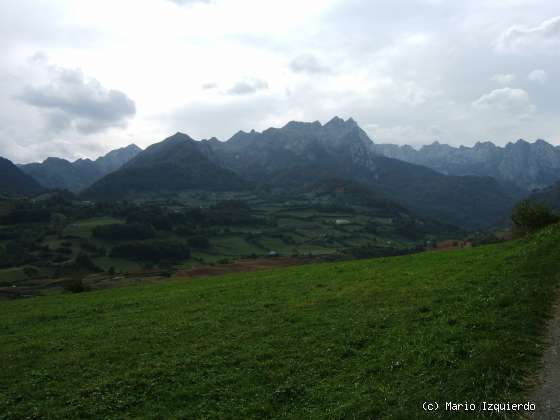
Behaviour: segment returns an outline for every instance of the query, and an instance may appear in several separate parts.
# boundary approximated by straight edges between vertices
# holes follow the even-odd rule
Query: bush
[[[155,235],[155,231],[152,226],[139,223],[128,223],[126,224],[113,224],[96,226],[93,230],[93,236],[101,239],[116,240],[140,240],[153,238]]]
[[[72,254],[72,249],[68,247],[62,246],[58,248],[57,248],[56,252],[57,252],[60,254],[68,255]]]
[[[84,292],[88,290],[86,286],[84,284],[82,279],[80,278],[74,278],[76,279],[71,279],[64,282],[63,284],[64,290],[73,293],[79,293]]]
[[[209,239],[203,236],[194,236],[188,239],[188,245],[193,248],[198,249],[209,249],[211,245]]]
[[[559,221],[560,217],[553,212],[548,206],[528,199],[526,199],[517,204],[513,210],[511,217],[515,231],[519,233],[528,233],[536,231]]]
[[[99,271],[98,267],[97,267],[93,261],[90,256],[84,253],[81,253],[76,257],[75,264],[78,268],[81,268],[92,271]]]
[[[23,270],[24,273],[27,277],[31,278],[36,276],[40,273],[39,272],[35,267],[29,266],[25,266]]]
[[[188,259],[190,256],[190,249],[187,243],[176,240],[152,240],[154,241],[134,242],[115,246],[111,252],[111,257],[118,258],[123,258],[135,260],[146,261],[177,260]]]

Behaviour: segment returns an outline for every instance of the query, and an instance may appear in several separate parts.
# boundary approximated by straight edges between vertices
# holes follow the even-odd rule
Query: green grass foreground
[[[339,263],[322,264],[205,279],[171,281],[167,283],[7,302],[0,304],[0,418],[368,418],[423,419],[422,401],[523,401],[527,392],[525,380],[538,366],[545,324],[560,278],[560,227],[553,226],[527,239],[464,250]],[[440,411],[426,418],[463,418]],[[465,418],[474,418],[473,413],[463,414]]]

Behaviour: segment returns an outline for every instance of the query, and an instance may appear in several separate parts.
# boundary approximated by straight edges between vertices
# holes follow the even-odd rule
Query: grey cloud
[[[247,79],[247,80],[236,82],[227,92],[228,94],[233,95],[247,95],[255,93],[258,91],[268,89],[268,84],[266,81],[259,79]]]
[[[514,25],[501,34],[496,44],[496,48],[502,52],[545,52],[557,54],[560,46],[560,16],[556,16],[543,22],[537,26],[533,27]]]
[[[290,67],[293,72],[298,73],[309,73],[311,74],[328,73],[331,71],[328,67],[321,63],[315,55],[309,54],[303,54],[294,58],[290,63]]]
[[[49,128],[56,132],[72,127],[78,131],[87,134],[100,132],[112,127],[124,127],[128,118],[133,117],[136,111],[135,103],[122,91],[106,89],[96,79],[86,79],[80,70],[73,70],[49,66],[47,74],[50,79],[48,84],[36,86],[25,86],[18,96],[19,100],[42,111],[46,117]]]

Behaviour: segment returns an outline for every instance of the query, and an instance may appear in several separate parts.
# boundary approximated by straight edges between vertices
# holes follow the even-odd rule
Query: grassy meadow
[[[383,419],[450,418],[444,410],[427,415],[422,410],[422,401],[523,401],[528,392],[526,380],[537,366],[543,347],[543,330],[560,277],[560,226],[554,226],[526,239],[454,251],[430,252],[406,256],[300,266],[255,273],[242,273],[210,278],[172,279],[165,283],[3,302],[0,306],[0,418],[185,418],[370,418]],[[451,418],[476,418],[476,413],[460,413]]]

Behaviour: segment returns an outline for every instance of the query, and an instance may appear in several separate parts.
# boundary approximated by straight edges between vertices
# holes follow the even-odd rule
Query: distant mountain
[[[124,165],[139,154],[143,150],[135,144],[132,144],[125,147],[113,150],[109,152],[105,155],[96,159],[94,162],[101,172],[107,174],[121,168]],[[80,162],[81,160],[76,161]]]
[[[400,146],[389,144],[375,144],[374,150],[383,155],[416,164],[424,165],[446,174],[455,175],[466,175],[491,176],[504,183],[510,183],[524,190],[529,191],[546,187],[560,179],[560,147],[556,147],[543,140],[538,140],[532,144],[523,140],[519,140],[515,143],[509,143],[504,147],[499,147],[490,142],[477,143],[472,147],[454,147],[436,142],[430,145],[424,146],[417,150],[409,146]]]
[[[58,158],[50,157],[41,163],[35,163],[20,165],[21,169],[32,177],[43,186],[50,189],[65,189],[73,192],[77,192],[89,186],[102,177],[118,169],[143,150],[133,144],[126,147],[114,150],[101,157],[93,161],[89,159],[80,159],[73,162]]]
[[[423,217],[438,218],[445,222],[468,227],[487,227],[505,221],[514,202],[522,194],[518,190],[501,185],[493,178],[447,176],[426,167],[381,156],[376,152],[374,144],[353,119],[345,121],[336,117],[323,126],[318,122],[311,123],[291,122],[279,129],[271,128],[260,133],[253,131],[249,133],[239,132],[225,143],[211,142],[223,164],[254,182],[279,187],[291,187],[330,177],[353,180],[379,191]]]
[[[120,169],[107,175],[84,191],[83,196],[94,199],[120,199],[132,194],[160,193],[193,189],[208,190],[236,190],[248,186],[240,176],[216,163],[213,158],[213,152],[208,141],[196,141],[181,133],[177,133],[159,143],[152,145],[139,154]]]
[[[347,180],[361,184],[423,217],[440,219],[444,222],[471,228],[489,227],[506,221],[511,208],[520,195],[518,190],[500,185],[494,178],[470,176],[466,177],[444,175],[432,169],[379,155],[366,133],[351,119],[345,121],[336,117],[326,124],[291,122],[281,128],[271,128],[261,132],[239,132],[224,143],[215,139],[195,141],[185,134],[178,133],[162,142],[151,146],[119,170],[101,179],[84,192],[86,197],[108,199],[143,192],[153,193],[186,189],[222,190],[257,187],[288,191],[333,178]]]
[[[0,157],[0,193],[4,194],[25,196],[38,194],[45,190],[33,179],[33,178],[26,174],[10,161],[4,158]]]

